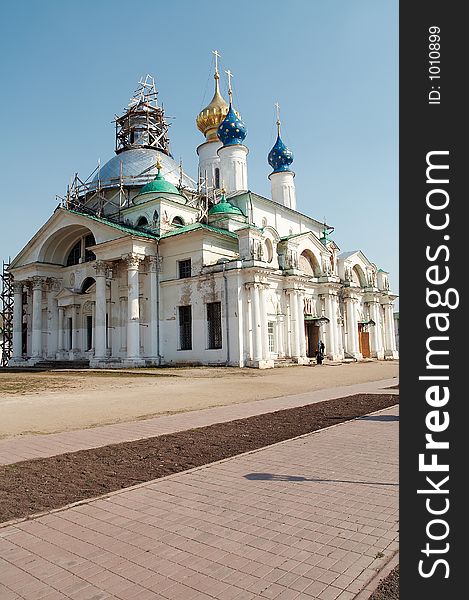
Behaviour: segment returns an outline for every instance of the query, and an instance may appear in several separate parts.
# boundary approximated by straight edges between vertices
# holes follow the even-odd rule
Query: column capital
[[[24,292],[23,291],[24,283],[23,281],[13,281],[13,290],[15,294]]]
[[[94,268],[96,272],[96,276],[106,277],[110,265],[106,262],[101,260],[96,260],[94,267]]]
[[[31,278],[31,281],[33,290],[39,291],[43,291],[42,290],[46,282],[46,277],[35,276]]]
[[[61,287],[61,281],[58,279],[53,277],[49,277],[47,282],[48,288],[49,291],[53,291],[57,292],[60,291]]]
[[[158,256],[148,256],[147,259],[148,261],[149,271],[154,273],[160,271],[162,262],[162,257]]]
[[[248,289],[253,288],[262,289],[266,289],[270,287],[268,283],[256,281],[251,281],[253,282],[247,282],[243,285]]]
[[[130,253],[128,254],[123,256],[122,258],[127,264],[128,271],[129,270],[134,269],[134,270],[139,268],[140,263],[146,258],[142,255],[134,253]]]

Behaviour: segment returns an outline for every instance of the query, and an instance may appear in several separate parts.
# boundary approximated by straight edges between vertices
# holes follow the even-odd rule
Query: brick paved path
[[[398,407],[393,407],[366,417],[217,463],[144,484],[40,517],[0,528],[0,600],[59,600],[101,600],[112,598],[123,600],[208,600],[295,599],[350,600],[397,550],[398,512]]]
[[[187,412],[169,416],[162,416],[140,421],[128,422],[67,432],[44,435],[28,435],[0,441],[0,464],[10,464],[29,459],[45,457],[118,443],[146,438],[233,420],[340,397],[360,393],[382,392],[382,388],[396,384],[397,379],[391,379],[326,389],[300,394],[239,404]],[[385,390],[389,393],[399,393],[394,390]]]

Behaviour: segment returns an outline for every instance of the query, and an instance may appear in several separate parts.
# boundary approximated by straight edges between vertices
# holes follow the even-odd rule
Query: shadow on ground
[[[345,483],[352,484],[371,485],[394,486],[398,486],[399,483],[366,481],[346,480],[327,479],[315,478],[309,478],[301,476],[266,473],[251,473],[244,475],[244,478],[255,481],[272,481],[295,482],[306,482],[329,483]]]

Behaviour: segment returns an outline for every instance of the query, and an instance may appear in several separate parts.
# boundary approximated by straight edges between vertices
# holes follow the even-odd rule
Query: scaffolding
[[[11,259],[7,263],[3,260],[2,270],[0,275],[1,279],[1,285],[0,300],[1,304],[0,321],[1,334],[0,345],[0,363],[1,367],[6,367],[12,355],[13,347],[13,305],[14,301],[13,288],[13,278],[9,270]]]
[[[67,209],[86,213],[121,223],[122,216],[121,211],[131,205],[134,190],[153,180],[155,175],[155,165],[148,166],[138,173],[130,172],[128,168],[122,167],[126,160],[123,154],[119,163],[119,170],[114,169],[111,177],[108,169],[102,169],[99,161],[93,172],[84,181],[76,172],[69,182],[65,196],[55,196],[61,206]],[[147,75],[140,79],[138,86],[122,116],[116,116],[115,150],[118,157],[124,151],[138,148],[158,151],[172,159],[169,147],[168,125],[163,106],[158,104],[158,93],[153,76]],[[182,160],[179,165],[179,181],[176,186],[185,198],[187,205],[197,208],[199,212],[197,220],[204,223],[208,222],[208,210],[217,200],[215,187],[207,185],[208,172],[199,173],[197,181],[193,180],[183,171]]]
[[[158,150],[170,156],[168,129],[169,125],[165,119],[164,107],[158,105],[157,98],[158,93],[156,89],[154,78],[149,75],[139,81],[139,86],[131,99],[127,109],[123,115],[115,118],[116,130],[116,154],[131,148],[149,148]]]

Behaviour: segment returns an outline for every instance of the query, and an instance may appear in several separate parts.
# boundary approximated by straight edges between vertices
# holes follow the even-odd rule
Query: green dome
[[[233,214],[237,215],[244,216],[241,210],[227,201],[224,194],[223,194],[219,202],[211,208],[208,213],[209,215],[226,214]]]
[[[179,191],[174,185],[169,182],[162,176],[160,171],[162,167],[158,167],[158,172],[154,180],[150,182],[143,187],[139,193],[139,195],[150,193],[169,193],[181,195]]]

